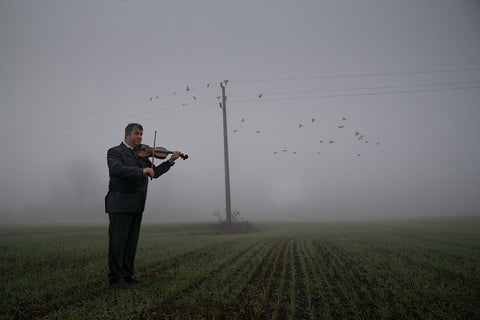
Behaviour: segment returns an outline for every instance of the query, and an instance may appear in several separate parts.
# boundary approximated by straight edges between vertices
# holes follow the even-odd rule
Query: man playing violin
[[[110,180],[108,192],[105,198],[105,211],[109,217],[109,272],[108,276],[110,285],[117,288],[125,288],[128,284],[132,284],[140,282],[134,277],[134,262],[141,224],[147,194],[148,178],[157,178],[167,172],[181,155],[180,151],[173,151],[169,159],[156,166],[152,166],[152,162],[146,157],[137,157],[135,150],[142,143],[143,127],[137,123],[129,123],[125,129],[125,139],[120,145],[110,148],[107,153],[107,159]]]

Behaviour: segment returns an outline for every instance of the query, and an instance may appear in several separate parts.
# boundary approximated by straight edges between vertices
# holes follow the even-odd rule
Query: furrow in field
[[[379,245],[385,248],[393,248],[400,249],[407,255],[415,254],[421,252],[427,256],[427,261],[432,258],[441,257],[441,265],[447,259],[451,262],[458,262],[463,263],[465,267],[472,266],[476,261],[471,255],[472,250],[480,250],[480,243],[477,238],[476,241],[468,237],[468,239],[463,239],[464,235],[452,234],[436,232],[419,233],[405,230],[401,231],[391,230],[386,230],[378,231],[374,237],[363,237],[373,241],[376,239],[388,239],[388,247],[386,242],[378,242]],[[468,270],[473,272],[473,269]]]
[[[320,278],[321,276],[321,270],[324,266],[319,262],[321,261],[315,248],[313,242],[310,240],[305,242],[305,247],[304,245],[303,250],[305,257],[305,272],[303,272],[309,276],[304,280],[309,282],[308,283],[310,293],[308,300],[308,306],[310,318],[315,319],[321,310],[325,315],[328,311],[327,305],[322,298],[325,293],[325,291],[321,289],[322,286]]]
[[[238,261],[238,264],[232,268],[232,271],[226,271],[232,276],[227,279],[224,277],[220,279],[220,282],[215,280],[209,286],[208,291],[218,291],[229,298],[222,299],[221,303],[216,303],[221,306],[222,311],[217,315],[221,318],[226,319],[251,319],[251,317],[247,317],[244,309],[238,306],[245,302],[243,294],[245,291],[252,288],[251,284],[257,281],[256,277],[262,268],[264,275],[266,271],[263,268],[264,262],[267,256],[270,256],[278,241],[272,240],[262,241],[266,243],[258,252],[253,253],[243,261]],[[216,288],[221,288],[220,290]]]
[[[271,263],[268,264],[264,274],[266,276],[264,281],[258,289],[258,299],[254,302],[255,317],[252,319],[273,319],[278,318],[278,302],[279,298],[283,293],[280,285],[284,274],[284,261],[287,256],[288,239],[281,239],[277,241],[274,254],[272,257]]]
[[[419,318],[420,316],[416,311],[416,304],[408,298],[412,290],[406,289],[412,285],[408,269],[408,265],[401,259],[390,253],[383,251],[378,251],[381,241],[368,242],[356,239],[354,248],[349,249],[357,255],[354,261],[358,264],[362,264],[363,274],[368,278],[368,291],[378,314],[385,318],[399,319],[408,318]],[[349,251],[342,247],[341,251]]]
[[[60,310],[72,308],[80,308],[93,302],[103,299],[113,292],[107,285],[100,285],[96,284],[88,284],[78,288],[73,288],[71,293],[65,293],[66,301],[61,301],[60,305],[53,304],[51,305],[44,305],[45,309],[29,310],[27,312],[37,318],[44,317],[52,313],[58,313]],[[142,284],[153,281],[156,276],[164,273],[169,270],[181,268],[184,264],[194,264],[203,261],[212,260],[217,254],[220,247],[225,250],[234,246],[234,242],[227,243],[221,243],[202,248],[196,251],[192,251],[176,256],[170,260],[168,260],[163,264],[158,266],[154,265],[140,268],[142,276]]]
[[[378,313],[387,318],[403,318],[407,317],[418,318],[442,316],[436,312],[447,307],[453,309],[455,313],[469,318],[471,312],[463,307],[452,305],[451,302],[455,296],[464,296],[463,303],[468,305],[468,301],[473,301],[471,297],[474,292],[465,292],[464,288],[470,288],[475,281],[470,274],[466,275],[464,267],[450,263],[445,258],[443,266],[437,262],[445,256],[438,252],[429,261],[428,256],[432,252],[426,248],[414,250],[403,242],[375,241],[369,237],[369,241],[352,240],[347,237],[347,241],[343,241],[341,245],[335,246],[349,264],[349,268],[354,268],[355,263],[362,271],[358,275],[365,274],[368,285],[368,292],[372,301],[375,305]],[[425,286],[424,281],[431,278],[433,285]],[[418,240],[417,244],[421,246],[422,242]],[[476,283],[479,284],[478,277]]]
[[[341,295],[332,278],[334,277],[335,267],[332,261],[332,258],[326,250],[324,240],[315,240],[313,241],[308,241],[305,248],[306,254],[306,265],[307,271],[311,276],[311,306],[310,317],[317,319],[337,319],[336,314],[337,310],[340,306],[341,302]]]
[[[394,257],[404,262],[405,264],[434,273],[440,279],[448,278],[463,283],[470,281],[470,276],[475,270],[476,263],[474,257],[464,258],[466,257],[451,256],[448,252],[403,244],[379,243],[372,245],[372,243],[367,243],[371,246],[371,251],[376,252],[382,255]],[[450,267],[452,266],[457,266],[454,268]]]
[[[238,296],[236,302],[229,307],[230,313],[237,312],[238,314],[236,319],[243,319],[248,320],[259,319],[263,319],[267,316],[264,313],[264,305],[265,301],[262,301],[265,293],[269,289],[271,277],[275,269],[283,244],[283,242],[279,240],[274,240],[271,247],[265,255],[255,272],[251,277]]]
[[[311,299],[310,277],[305,265],[305,252],[304,250],[305,240],[299,238],[295,243],[292,253],[292,262],[291,266],[292,270],[291,291],[291,304],[292,306],[290,314],[290,319],[295,319],[299,320],[312,318],[313,305]]]
[[[436,263],[427,261],[414,255],[402,254],[394,250],[383,248],[376,248],[372,251],[385,257],[390,257],[391,261],[396,261],[395,263],[384,277],[384,282],[390,285],[384,290],[390,293],[392,304],[398,305],[397,309],[401,310],[409,316],[421,318],[429,314],[435,314],[439,310],[446,310],[446,305],[462,318],[471,318],[473,309],[466,309],[463,305],[477,305],[479,296],[478,294],[480,287],[480,278],[477,271],[472,273],[466,273],[462,264],[445,263],[444,267]],[[461,306],[452,305],[451,301],[461,296],[463,301]],[[473,301],[476,294],[477,303]],[[476,286],[478,290],[470,290]],[[428,287],[422,284],[428,282]]]
[[[378,284],[375,280],[363,266],[339,244],[331,243],[330,246],[331,251],[337,260],[337,264],[341,266],[342,271],[341,274],[342,282],[349,285],[346,291],[347,298],[350,302],[350,306],[356,317],[371,319],[379,319],[381,316],[378,311],[378,307],[376,303],[380,298],[376,290]]]
[[[273,312],[272,317],[274,319],[297,319],[296,314],[298,311],[297,290],[302,290],[302,286],[298,286],[297,264],[295,263],[296,253],[295,254],[296,248],[295,244],[297,240],[295,239],[289,239],[286,244],[286,248],[284,250],[282,260],[278,262],[281,263],[277,289],[274,293],[271,302]]]
[[[362,310],[360,304],[365,302],[361,300],[359,292],[351,282],[355,282],[355,273],[349,269],[348,265],[333,247],[331,243],[324,240],[322,242],[314,240],[313,245],[316,251],[316,256],[321,260],[317,262],[320,269],[317,285],[317,294],[319,295],[321,304],[320,308],[316,311],[317,317],[323,318],[339,319],[369,317],[375,319],[374,315],[369,310],[366,315]]]
[[[289,284],[291,277],[290,260],[290,256],[292,248],[292,244],[293,240],[289,239],[287,243],[285,248],[283,257],[281,261],[278,261],[281,263],[277,289],[273,296],[273,298],[271,301],[273,312],[272,319],[280,319],[287,318],[287,315],[289,315],[291,307],[290,304],[290,298],[288,290]]]
[[[397,237],[406,240],[408,240],[412,243],[428,243],[432,244],[437,247],[441,248],[458,247],[478,247],[480,244],[478,237],[472,237],[471,235],[467,235],[455,233],[451,233],[439,231],[431,231],[427,232],[413,231],[409,229],[386,229],[381,232],[390,238]]]
[[[306,293],[304,277],[301,266],[303,257],[296,239],[277,241],[275,245],[265,258],[263,265],[252,278],[255,282],[250,282],[245,288],[241,295],[242,299],[241,305],[242,311],[241,316],[237,319],[263,319],[267,318],[276,319],[309,319],[306,297]]]
[[[162,274],[171,269],[176,269],[185,264],[190,264],[195,261],[205,260],[210,259],[215,256],[224,251],[226,251],[234,247],[235,242],[231,241],[230,242],[216,243],[200,249],[196,249],[188,252],[184,254],[173,257],[163,263],[159,264],[154,264],[138,268],[140,273],[142,277],[148,279],[155,278],[157,275]]]
[[[189,283],[186,287],[177,289],[177,292],[171,295],[156,307],[143,313],[139,318],[144,319],[154,319],[159,317],[163,319],[180,318],[191,318],[195,313],[200,311],[194,308],[200,308],[202,313],[208,311],[210,307],[212,294],[218,297],[218,292],[214,292],[218,285],[222,285],[226,288],[237,283],[233,278],[244,275],[242,272],[248,269],[244,265],[269,243],[261,241],[252,243],[247,247],[240,250],[239,252],[224,259],[217,259],[210,262],[212,266],[212,270],[201,275]],[[219,276],[223,280],[218,283]],[[235,263],[240,260],[242,263]],[[219,306],[215,306],[212,310]]]

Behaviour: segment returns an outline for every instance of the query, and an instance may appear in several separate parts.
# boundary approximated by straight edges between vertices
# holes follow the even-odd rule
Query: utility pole
[[[220,107],[223,111],[223,123],[224,145],[224,156],[225,178],[225,187],[226,209],[226,220],[229,225],[232,221],[230,190],[229,164],[228,150],[227,127],[226,101],[225,88],[227,81],[225,81],[220,83],[222,91],[222,103],[220,103]]]

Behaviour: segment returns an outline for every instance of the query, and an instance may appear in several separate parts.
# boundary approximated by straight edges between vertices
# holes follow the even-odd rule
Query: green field
[[[143,225],[136,263],[137,275],[143,282],[124,290],[110,289],[107,283],[107,226],[81,227],[5,227],[0,229],[1,317],[5,319],[303,319],[480,319],[480,217],[464,217],[360,223],[258,223],[254,232],[243,234],[217,234],[211,226],[196,224]]]

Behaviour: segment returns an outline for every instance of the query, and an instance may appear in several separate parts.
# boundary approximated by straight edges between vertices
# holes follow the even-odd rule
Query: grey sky
[[[213,220],[212,212],[225,211],[221,114],[217,97],[222,94],[218,83],[227,80],[232,207],[250,220],[275,219],[345,219],[470,214],[478,214],[480,186],[480,125],[480,3],[476,1],[370,1],[4,1],[0,1],[0,144],[2,148],[0,174],[0,216],[5,218],[35,213],[42,220],[47,213],[54,213],[57,220],[101,218],[107,185],[106,149],[121,142],[125,125],[131,121],[144,124],[144,143],[152,144],[155,129],[158,144],[190,154],[190,159],[180,162],[167,174],[149,185],[146,221]]]

